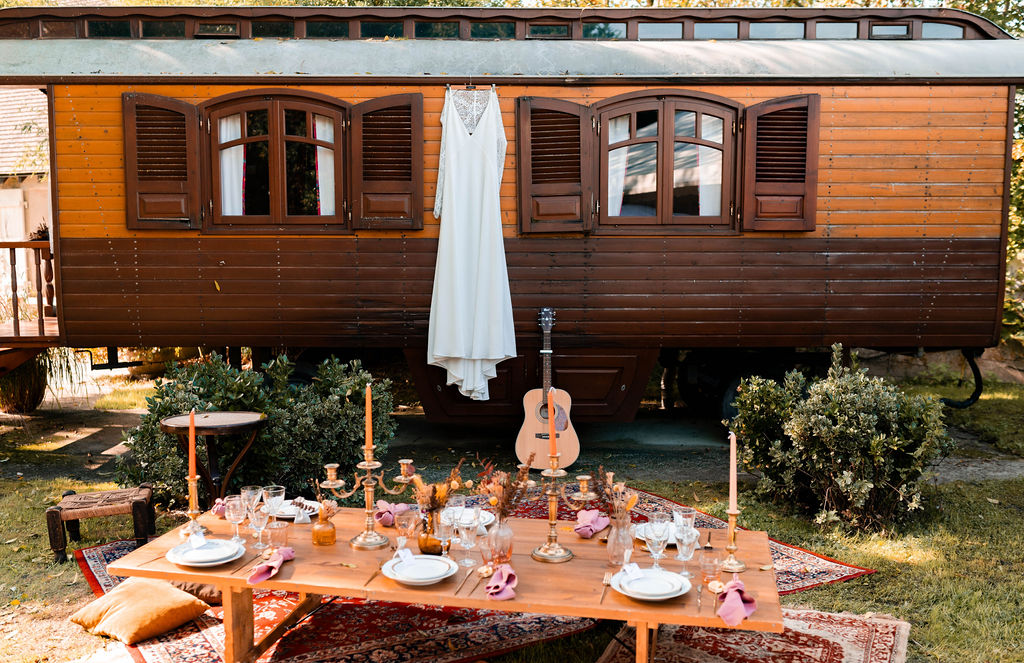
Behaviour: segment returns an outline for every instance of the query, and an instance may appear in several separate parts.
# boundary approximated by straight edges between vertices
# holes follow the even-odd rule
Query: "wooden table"
[[[363,528],[365,511],[345,508],[333,520],[338,529],[338,544],[328,547],[313,547],[309,523],[289,527],[289,543],[296,551],[296,560],[284,564],[277,576],[260,584],[261,588],[299,592],[299,605],[266,636],[255,644],[252,590],[245,582],[251,570],[260,560],[251,548],[240,560],[210,569],[191,569],[173,565],[164,558],[166,551],[182,542],[178,529],[168,533],[109,565],[110,574],[216,584],[222,591],[225,633],[225,662],[248,663],[255,660],[327,595],[482,609],[623,620],[637,627],[637,663],[646,663],[653,652],[650,642],[660,624],[675,624],[724,627],[707,595],[698,614],[695,588],[679,598],[661,602],[641,602],[623,596],[601,584],[608,569],[606,547],[595,539],[583,540],[573,535],[570,522],[560,523],[559,540],[577,555],[570,563],[552,564],[537,562],[530,557],[531,548],[545,540],[548,525],[546,520],[511,519],[516,535],[512,564],[518,575],[515,600],[491,601],[485,591],[486,580],[462,568],[452,577],[429,587],[406,587],[378,573],[382,563],[392,556],[391,550],[355,551],[343,541]],[[749,565],[741,577],[758,602],[757,611],[737,628],[748,630],[782,632],[783,622],[773,570],[758,570],[771,562],[766,532],[739,531],[737,556]],[[200,517],[200,522],[211,530],[210,536],[229,538],[232,526],[208,513]],[[727,532],[715,529],[710,538],[716,551],[723,554]],[[684,564],[671,558],[662,564],[666,569],[679,571]],[[632,559],[646,567],[651,562],[646,554],[637,552]],[[696,575],[695,563],[685,565]]]

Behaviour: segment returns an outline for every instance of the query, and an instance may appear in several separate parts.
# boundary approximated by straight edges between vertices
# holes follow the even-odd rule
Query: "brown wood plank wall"
[[[819,346],[839,340],[858,345],[898,347],[987,345],[996,333],[992,303],[997,298],[1001,267],[998,239],[883,239],[691,238],[686,241],[658,238],[506,239],[517,333],[526,347],[537,342],[536,313],[542,305],[556,308],[559,347],[722,347]],[[262,239],[213,237],[200,239],[66,239],[63,245],[65,324],[68,341],[74,345],[154,345],[417,346],[425,343],[436,242],[430,239],[322,238],[312,243],[301,238]]]

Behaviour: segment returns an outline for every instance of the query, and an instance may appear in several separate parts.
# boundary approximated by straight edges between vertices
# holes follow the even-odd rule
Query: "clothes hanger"
[[[472,83],[472,77],[470,77],[470,83],[463,85],[458,85],[446,84],[446,88],[449,90],[476,90],[477,86]],[[490,86],[492,90],[496,90],[496,85],[493,84]]]

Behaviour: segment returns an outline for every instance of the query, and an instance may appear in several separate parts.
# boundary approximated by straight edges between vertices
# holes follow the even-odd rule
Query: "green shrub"
[[[334,358],[322,362],[311,384],[297,385],[288,382],[295,366],[283,355],[263,366],[264,373],[235,369],[214,353],[207,361],[183,365],[170,365],[166,379],[156,381],[156,393],[147,399],[148,412],[139,426],[126,432],[125,441],[131,452],[118,458],[117,478],[122,485],[137,485],[144,480],[154,484],[156,489],[174,499],[187,495],[187,462],[176,438],[160,431],[159,423],[162,418],[191,411],[255,411],[267,414],[268,422],[231,478],[228,492],[236,492],[241,485],[284,484],[289,495],[309,494],[308,479],[322,476],[324,463],[338,462],[341,476],[350,476],[361,459],[364,440],[365,387],[373,378],[357,361],[343,363]],[[395,424],[390,415],[392,410],[391,381],[373,380],[373,433],[378,459],[386,453],[386,442],[394,436]],[[246,440],[241,436],[218,437],[218,467],[226,471]],[[198,444],[199,457],[205,461],[205,445]]]
[[[740,442],[740,460],[749,471],[759,476],[757,491],[761,497],[806,508],[815,513],[817,522],[842,521],[854,526],[877,528],[893,524],[921,507],[920,480],[925,469],[940,456],[949,452],[952,444],[942,423],[942,405],[933,399],[907,395],[880,378],[869,377],[864,370],[843,367],[841,345],[833,347],[832,365],[826,377],[808,384],[801,374],[791,371],[782,383],[757,377],[742,381],[735,404],[739,413],[730,423]]]

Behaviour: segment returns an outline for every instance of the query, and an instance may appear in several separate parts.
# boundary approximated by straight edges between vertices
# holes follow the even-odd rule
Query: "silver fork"
[[[613,574],[612,570],[604,573],[603,583],[603,587],[599,603],[603,602],[608,586],[610,585]]]

